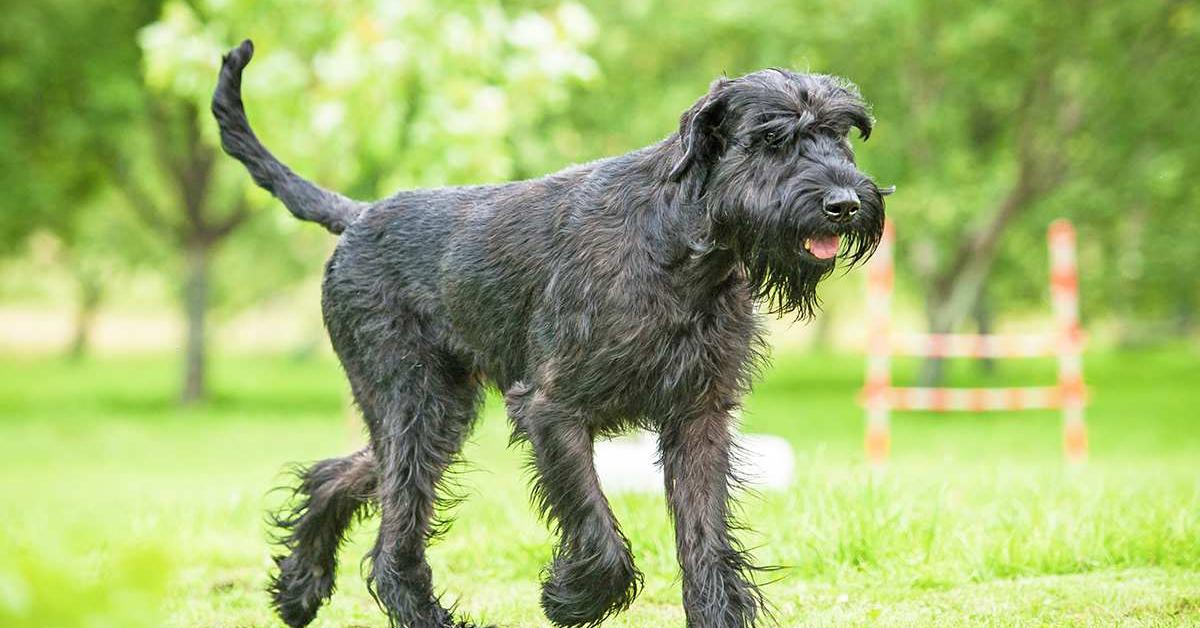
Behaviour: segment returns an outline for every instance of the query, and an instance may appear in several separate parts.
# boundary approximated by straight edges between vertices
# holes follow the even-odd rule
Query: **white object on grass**
[[[634,435],[597,442],[595,446],[595,465],[603,488],[609,492],[658,492],[664,489],[663,472],[656,462],[658,457],[657,438],[650,432],[640,432]],[[790,485],[794,472],[795,461],[791,446],[785,439],[775,436],[755,434],[739,434],[734,437],[741,450],[736,470],[755,489],[783,489]]]

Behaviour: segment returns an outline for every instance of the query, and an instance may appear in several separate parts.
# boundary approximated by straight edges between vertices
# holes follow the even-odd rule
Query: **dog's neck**
[[[648,231],[659,241],[654,243],[657,250],[671,251],[664,263],[682,300],[698,308],[706,308],[720,291],[743,284],[744,278],[740,263],[729,245],[716,240],[705,203],[705,173],[699,168],[692,168],[677,181],[670,180],[664,164],[674,163],[683,154],[678,135],[672,135],[657,144],[647,147],[638,167],[650,169],[652,179],[658,183],[650,194],[663,202],[651,203],[658,214],[656,222],[660,228]]]

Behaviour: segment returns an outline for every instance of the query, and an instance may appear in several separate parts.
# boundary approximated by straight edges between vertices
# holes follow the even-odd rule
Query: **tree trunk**
[[[1176,314],[1174,320],[1174,327],[1175,335],[1179,338],[1186,338],[1190,336],[1195,326],[1195,309],[1192,296],[1185,291],[1180,291],[1176,298],[1175,305]]]
[[[187,274],[183,296],[186,322],[186,340],[184,374],[184,380],[181,399],[184,404],[192,404],[202,401],[206,396],[206,320],[209,296],[209,266],[211,254],[211,245],[203,240],[188,242],[186,252]]]
[[[993,333],[993,314],[988,293],[985,287],[980,293],[972,312],[978,335],[989,335]],[[978,360],[978,365],[982,373],[988,376],[994,375],[996,370],[996,360],[989,357],[983,357]]]
[[[1037,126],[1035,115],[1047,100],[1054,102],[1053,64],[1048,63],[1027,85],[1014,118],[1022,121],[1017,128],[1015,140],[1016,178],[1011,189],[990,213],[987,223],[972,235],[962,239],[947,269],[934,279],[925,305],[931,333],[950,333],[975,305],[991,270],[1002,234],[1013,220],[1036,201],[1052,191],[1064,180],[1066,166],[1057,144],[1041,145],[1037,140],[1047,133]],[[1053,137],[1069,137],[1083,124],[1082,108],[1076,100],[1060,99],[1060,104],[1051,120]],[[940,382],[942,370],[940,360],[929,358],[923,366],[921,380],[924,385],[934,385]]]
[[[74,330],[67,354],[67,358],[72,361],[79,361],[85,356],[90,345],[90,339],[96,313],[101,300],[102,292],[101,283],[94,277],[89,275],[85,272],[77,273],[79,296],[74,323]]]
[[[951,333],[978,300],[996,256],[1001,235],[1014,218],[1035,200],[1038,193],[1033,184],[1032,173],[1036,166],[1028,162],[1023,162],[1015,185],[993,211],[988,223],[973,235],[964,239],[946,272],[937,279],[926,300],[926,309],[930,333],[939,334]],[[923,387],[940,385],[942,374],[942,359],[929,357],[922,366],[920,382]]]
[[[1143,281],[1145,268],[1144,263],[1146,225],[1150,211],[1145,205],[1137,204],[1125,211],[1118,226],[1119,245],[1116,249],[1115,261],[1118,269],[1117,276],[1121,295],[1137,295],[1138,284]],[[1135,348],[1153,341],[1156,332],[1151,326],[1147,326],[1133,298],[1125,297],[1118,301],[1117,315],[1119,323],[1118,347],[1125,349]]]
[[[926,315],[929,334],[949,334],[952,329],[948,319],[942,314],[943,310],[935,295],[931,294],[926,297]],[[922,363],[920,372],[918,376],[918,385],[925,387],[939,386],[943,382],[945,359],[938,357],[927,357]]]

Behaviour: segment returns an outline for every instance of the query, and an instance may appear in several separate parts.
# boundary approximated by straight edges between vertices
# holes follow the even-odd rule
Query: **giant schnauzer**
[[[342,235],[323,276],[323,320],[369,430],[370,446],[346,457],[324,460],[301,472],[298,501],[277,517],[283,550],[271,587],[275,609],[289,626],[306,626],[333,591],[336,556],[348,525],[375,505],[382,519],[370,564],[370,589],[394,626],[471,626],[439,602],[425,554],[427,544],[445,525],[438,517],[439,486],[476,421],[483,387],[491,385],[504,393],[515,440],[530,444],[536,506],[558,534],[558,544],[543,575],[541,605],[549,620],[558,626],[591,626],[628,607],[642,584],[627,541],[600,489],[592,459],[594,439],[640,426],[657,432],[689,627],[753,626],[765,604],[752,577],[754,567],[736,537],[729,495],[735,483],[730,424],[764,351],[755,302],[772,313],[811,317],[817,308],[816,286],[842,260],[850,265],[868,258],[881,238],[885,193],[857,168],[848,135],[853,127],[866,139],[873,121],[855,86],[839,78],[771,69],[716,82],[682,117],[678,131],[651,146],[528,181],[403,192],[373,203],[359,202],[319,187],[295,174],[263,147],[249,126],[241,98],[241,75],[254,50],[248,40],[225,56],[212,103],[224,150],[244,164],[257,184],[273,193],[296,216]]]

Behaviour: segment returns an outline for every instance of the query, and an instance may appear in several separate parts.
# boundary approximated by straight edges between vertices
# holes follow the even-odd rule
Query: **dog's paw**
[[[628,550],[607,555],[593,555],[582,558],[558,556],[550,566],[542,587],[541,605],[546,616],[557,626],[594,626],[610,615],[624,610],[632,603],[640,588],[642,575],[634,566]]]
[[[272,598],[272,604],[280,618],[291,628],[302,628],[313,621],[319,609],[332,592],[334,585],[332,575],[309,569],[303,569],[286,558],[277,560],[281,570],[271,580],[269,588]]]

